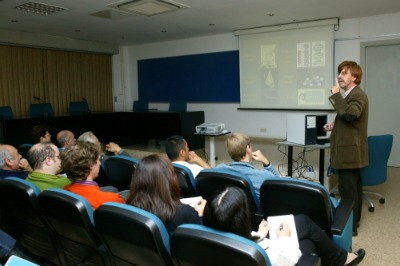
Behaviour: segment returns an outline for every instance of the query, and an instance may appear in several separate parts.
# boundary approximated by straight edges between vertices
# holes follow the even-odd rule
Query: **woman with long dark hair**
[[[203,224],[201,219],[206,202],[205,200],[200,200],[194,207],[180,203],[180,189],[177,177],[171,162],[165,154],[153,154],[143,158],[137,166],[130,185],[130,193],[127,200],[127,204],[129,204],[152,213],[162,220],[170,234],[181,224],[188,223]]]
[[[204,225],[223,231],[227,231],[242,236],[246,238],[253,239],[251,232],[251,222],[249,209],[246,195],[241,189],[234,187],[228,187],[227,189],[213,197],[205,208],[203,220]],[[302,254],[316,253],[321,257],[323,265],[357,265],[361,262],[365,255],[364,249],[360,249],[353,253],[348,253],[343,249],[339,247],[327,236],[325,232],[316,225],[310,218],[305,215],[295,215],[294,218],[300,249]],[[274,242],[266,251],[273,265],[294,265],[298,261],[292,257],[296,257],[293,250],[288,252],[288,243],[285,238],[289,236],[291,232],[287,224],[283,224],[277,231],[278,241]],[[259,226],[259,230],[256,234],[266,237],[269,231],[269,227],[267,221],[262,221]]]

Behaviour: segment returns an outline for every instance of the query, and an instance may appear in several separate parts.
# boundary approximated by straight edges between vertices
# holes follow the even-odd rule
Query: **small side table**
[[[225,130],[223,130],[223,131],[219,133],[211,134],[206,133],[206,134],[195,133],[195,134],[204,136],[209,137],[209,141],[210,157],[210,165],[213,169],[215,166],[215,137],[217,137],[229,134],[232,132]]]

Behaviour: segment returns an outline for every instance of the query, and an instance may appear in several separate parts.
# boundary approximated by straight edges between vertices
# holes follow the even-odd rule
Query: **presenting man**
[[[324,126],[326,131],[332,131],[331,137],[331,163],[332,167],[338,169],[339,185],[339,192],[342,199],[350,199],[354,201],[353,237],[357,235],[357,227],[361,218],[362,204],[362,183],[359,169],[368,165],[368,144],[367,139],[368,117],[368,98],[365,92],[359,86],[362,76],[362,69],[356,62],[350,61],[344,61],[338,67],[338,76],[336,80],[336,85],[331,88],[332,94],[329,99],[337,113],[334,123],[329,123]],[[344,96],[340,92],[341,87],[344,91]]]

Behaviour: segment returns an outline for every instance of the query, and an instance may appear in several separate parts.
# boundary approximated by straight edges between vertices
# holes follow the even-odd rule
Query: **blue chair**
[[[181,191],[181,196],[182,198],[186,198],[198,196],[197,192],[196,187],[195,179],[190,169],[185,166],[176,163],[172,163],[176,174],[178,178],[179,184]]]
[[[94,219],[97,232],[99,233],[107,247],[111,255],[112,265],[140,265],[144,266],[163,265],[173,265],[170,253],[169,235],[162,221],[156,216],[148,212],[130,205],[109,202],[111,203],[105,203],[95,210],[94,215]]]
[[[187,102],[182,100],[174,100],[176,101],[171,101],[169,104],[169,111],[172,112],[186,112],[187,110]]]
[[[388,160],[390,156],[391,151],[393,142],[393,135],[387,134],[388,135],[370,136],[368,138],[368,146],[369,166],[360,169],[360,173],[362,181],[362,186],[374,186],[382,184],[387,181],[387,166]],[[374,205],[372,201],[367,194],[371,194],[379,197],[379,201],[381,204],[385,203],[385,199],[383,195],[377,192],[372,191],[368,190],[363,190],[363,198],[368,202],[369,206],[369,211],[372,212],[374,211]]]
[[[58,244],[58,240],[52,231],[49,225],[40,212],[38,201],[38,197],[41,191],[35,185],[28,181],[15,177],[8,177],[0,181],[0,204],[2,212],[6,213],[16,229],[17,234],[13,235],[17,240],[20,246],[27,251],[28,255],[45,264],[52,263],[58,265],[63,265],[64,257]]]
[[[256,196],[251,180],[246,176],[238,172],[232,170],[226,169],[219,169],[214,168],[210,169],[205,169],[200,172],[197,176],[195,180],[196,185],[197,193],[207,200],[211,197],[220,192],[224,190],[229,186],[234,186],[244,190],[248,200],[249,206],[250,211],[252,219],[252,227],[254,230],[258,227],[259,221],[262,221],[262,216],[259,211],[260,209],[260,203]]]
[[[41,192],[38,197],[39,209],[43,216],[49,224],[54,232],[57,236],[66,260],[66,265],[109,265],[109,258],[108,254],[104,249],[104,245],[97,233],[94,226],[93,217],[93,210],[88,201],[82,197],[74,193],[61,189],[48,189]]]
[[[29,117],[32,118],[45,117],[49,117],[53,116],[53,109],[51,103],[40,103],[36,104],[30,104],[29,109]]]
[[[149,111],[149,103],[146,101],[134,101],[133,104],[133,111],[138,112],[145,112]]]
[[[222,265],[239,266],[244,265],[249,266],[253,265],[268,266],[272,265],[265,251],[255,242],[240,236],[234,234],[213,229],[202,225],[189,224],[185,224],[178,227],[172,234],[170,239],[171,251],[171,255],[175,265],[185,266],[194,265]]]
[[[262,212],[265,217],[272,216],[294,214],[292,215],[304,214],[313,220],[336,244],[350,252],[352,248],[352,241],[353,201],[341,199],[340,203],[334,198],[329,196],[328,190],[321,184],[309,181],[283,177],[281,178],[269,178],[264,181],[260,189],[260,200]]]
[[[109,181],[111,185],[115,187],[120,191],[129,190],[132,177],[136,166],[139,162],[139,160],[131,157],[119,155],[117,156],[112,156],[105,160],[104,161],[105,171],[107,175]]]
[[[87,102],[85,101],[73,101],[69,103],[69,114],[72,116],[82,115],[86,115],[90,113],[90,110]]]
[[[8,120],[13,119],[13,112],[11,106],[0,106],[0,120]]]

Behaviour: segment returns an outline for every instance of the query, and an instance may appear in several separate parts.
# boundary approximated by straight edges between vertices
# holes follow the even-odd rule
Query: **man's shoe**
[[[358,236],[358,232],[357,231],[353,231],[352,234],[353,237]]]
[[[344,266],[353,266],[357,265],[362,261],[365,256],[365,250],[362,248],[359,249],[355,252],[353,253],[358,257],[356,258],[349,263]]]

